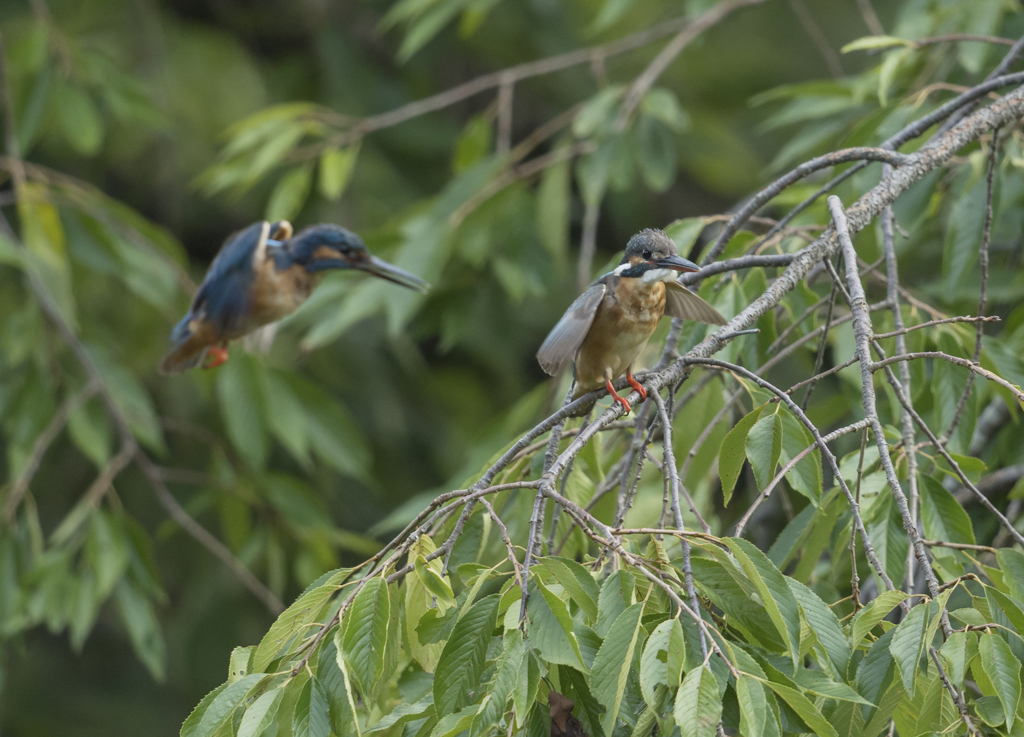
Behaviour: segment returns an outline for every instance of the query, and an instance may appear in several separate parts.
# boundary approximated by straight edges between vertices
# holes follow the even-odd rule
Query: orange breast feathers
[[[664,313],[665,301],[665,286],[661,281],[644,283],[638,279],[621,279],[612,293],[606,296],[599,307],[593,323],[577,355],[576,362],[577,396],[604,385],[606,379],[616,380],[636,363]]]
[[[277,269],[272,258],[267,258],[261,262],[256,270],[253,292],[252,313],[253,321],[261,325],[281,319],[294,311],[309,297],[314,285],[314,278],[303,266],[296,264],[282,270]]]

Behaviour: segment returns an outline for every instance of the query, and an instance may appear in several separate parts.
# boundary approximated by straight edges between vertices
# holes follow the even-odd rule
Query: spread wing
[[[665,315],[671,317],[715,325],[726,325],[727,321],[718,311],[707,302],[684,286],[676,282],[668,281],[666,285],[666,294]]]
[[[220,330],[231,332],[238,328],[251,310],[251,288],[254,276],[254,264],[265,257],[268,224],[264,221],[254,224],[230,237],[214,260],[195,297],[190,316],[213,321]]]
[[[590,287],[572,303],[561,319],[551,331],[537,353],[537,358],[543,370],[550,375],[555,375],[574,357],[593,323],[597,310],[605,295],[607,288],[605,284],[598,282]]]

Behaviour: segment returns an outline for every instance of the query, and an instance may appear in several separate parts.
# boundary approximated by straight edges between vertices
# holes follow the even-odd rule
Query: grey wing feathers
[[[666,282],[666,296],[665,315],[671,317],[715,325],[727,325],[727,320],[721,315],[707,302],[684,286],[675,282]]]
[[[604,283],[595,283],[574,301],[560,320],[548,335],[537,354],[537,358],[543,370],[550,375],[555,375],[570,361],[574,359],[594,320],[597,310],[603,299],[607,289]]]

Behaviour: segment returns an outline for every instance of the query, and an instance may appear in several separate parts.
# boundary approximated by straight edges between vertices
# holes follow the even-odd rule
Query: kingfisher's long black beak
[[[353,267],[394,283],[422,293],[429,291],[430,285],[418,277],[394,265],[374,256],[370,256],[367,260],[352,263]]]
[[[680,272],[696,272],[700,271],[700,267],[688,260],[677,255],[673,255],[667,257],[653,260],[652,263],[659,268],[665,268]]]

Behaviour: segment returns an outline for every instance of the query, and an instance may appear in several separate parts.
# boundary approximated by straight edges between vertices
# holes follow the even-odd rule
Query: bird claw
[[[638,382],[636,380],[631,373],[627,373],[627,382],[632,388],[640,394],[640,401],[642,402],[646,401],[648,395],[646,389]]]
[[[606,380],[606,390],[608,391],[614,402],[621,404],[624,408],[625,414],[629,414],[631,411],[631,405],[626,399],[617,393],[612,385],[610,380]]]
[[[208,360],[203,367],[205,369],[210,369],[215,368],[223,364],[228,360],[229,356],[227,348],[223,346],[213,346],[208,349]]]

